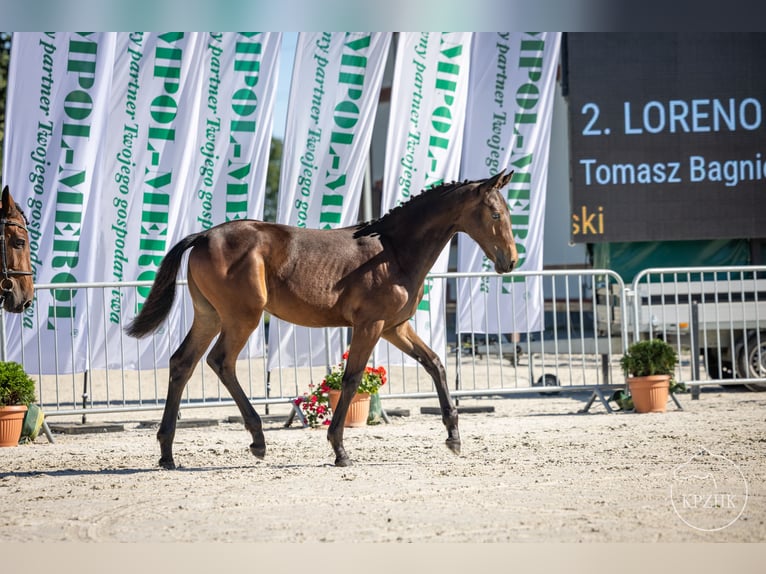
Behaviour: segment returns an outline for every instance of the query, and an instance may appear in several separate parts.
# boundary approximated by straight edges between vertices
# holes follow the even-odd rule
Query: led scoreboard
[[[766,237],[766,43],[766,33],[568,33],[562,49],[562,87],[568,103],[571,195],[571,239],[577,243]]]

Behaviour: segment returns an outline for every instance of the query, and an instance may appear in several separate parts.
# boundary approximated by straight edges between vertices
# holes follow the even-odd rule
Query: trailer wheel
[[[706,348],[704,351],[704,358],[705,368],[710,376],[712,378],[721,380],[734,378],[734,368],[731,361],[721,360],[717,348]]]
[[[561,385],[559,379],[555,375],[551,374],[545,374],[540,376],[536,382],[532,383],[532,387],[553,386],[557,387]],[[539,393],[541,396],[559,394],[557,390],[556,392],[549,392],[547,393],[543,392]]]
[[[759,337],[757,334],[750,335],[746,345],[743,345],[738,358],[738,371],[741,376],[747,378],[757,378],[766,379],[766,332],[761,332]],[[766,391],[766,382],[762,383],[744,383],[749,390],[759,392]]]

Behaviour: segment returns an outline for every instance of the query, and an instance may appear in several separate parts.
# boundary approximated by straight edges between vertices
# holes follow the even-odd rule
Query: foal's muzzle
[[[20,313],[32,305],[32,299],[20,299],[16,297],[13,290],[15,285],[12,279],[7,277],[0,281],[0,304],[7,312],[16,313]]]
[[[498,274],[502,274],[511,272],[515,267],[517,262],[516,259],[510,258],[502,254],[498,254],[494,262],[495,266],[495,270]]]

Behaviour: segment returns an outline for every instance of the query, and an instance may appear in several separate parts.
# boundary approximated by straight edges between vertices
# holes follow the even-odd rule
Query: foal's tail
[[[181,264],[184,252],[195,245],[199,239],[205,236],[204,232],[189,235],[180,241],[166,254],[161,263],[150,291],[140,312],[125,329],[126,333],[131,337],[140,338],[156,330],[170,312],[175,297],[176,285],[176,277]]]

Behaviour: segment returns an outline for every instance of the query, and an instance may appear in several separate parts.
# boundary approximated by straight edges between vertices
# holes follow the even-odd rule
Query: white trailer
[[[647,269],[637,274],[626,294],[627,323],[628,331],[635,338],[660,337],[676,345],[682,360],[687,353],[691,365],[700,358],[710,378],[721,381],[734,379],[753,390],[766,390],[766,266],[751,267]],[[605,297],[605,290],[601,290],[598,297],[600,305],[613,304],[614,330],[622,319],[619,307],[614,306],[615,292]],[[691,354],[691,349],[697,349],[698,355]],[[701,378],[698,371],[692,378]]]

